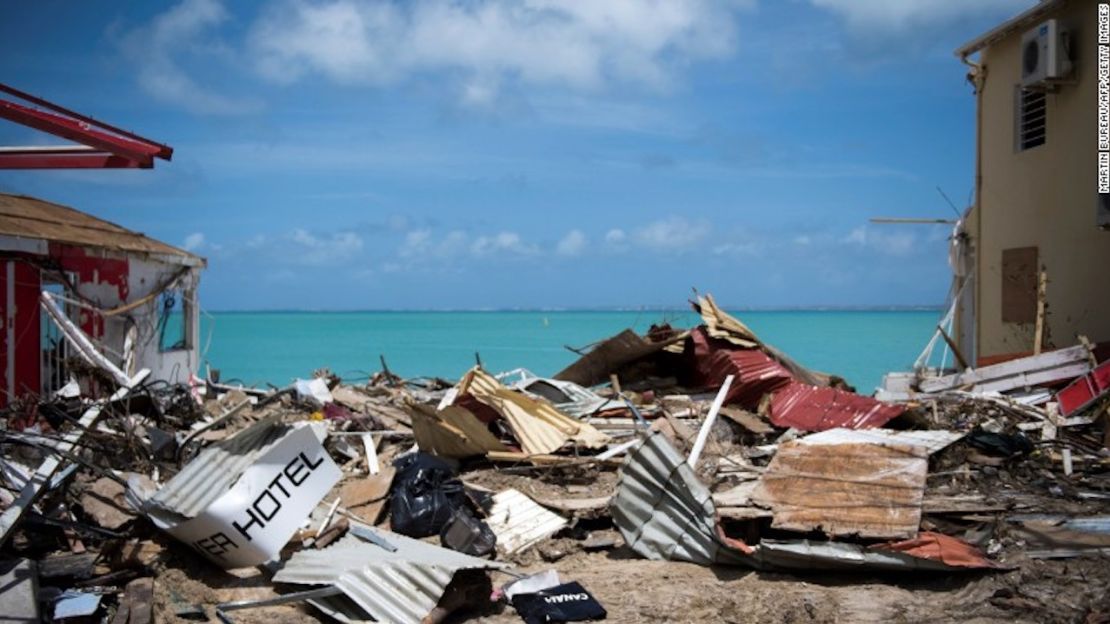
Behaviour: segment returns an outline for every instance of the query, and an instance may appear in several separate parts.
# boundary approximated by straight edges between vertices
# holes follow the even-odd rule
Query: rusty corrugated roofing
[[[927,471],[927,449],[918,446],[868,443],[806,444],[794,441],[781,445],[750,496],[754,503],[772,508],[773,514],[772,527],[802,532],[821,531],[830,536],[857,536],[869,538],[902,539],[916,536],[919,528]]]
[[[184,263],[204,265],[203,259],[186,251],[69,207],[28,196],[7,194],[0,194],[0,235],[4,235],[120,251],[137,252],[180,258]]]
[[[727,342],[711,338],[704,326],[691,331],[686,348],[687,356],[692,358],[691,367],[696,373],[699,382],[708,387],[719,387],[729,374],[736,378],[726,398],[726,404],[739,404],[754,411],[764,396],[792,382],[793,376],[789,370],[759,348],[741,348]]]
[[[773,424],[780,427],[791,427],[805,431],[819,431],[835,428],[863,429],[880,427],[905,411],[905,405],[887,403],[831,387],[820,387],[798,382],[791,382],[771,395],[770,419]]]

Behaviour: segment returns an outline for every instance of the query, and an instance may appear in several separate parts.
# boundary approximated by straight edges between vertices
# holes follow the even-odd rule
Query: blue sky
[[[65,203],[208,257],[201,298],[208,309],[532,308],[679,305],[694,286],[733,306],[766,307],[942,304],[948,285],[946,226],[868,224],[869,217],[952,217],[936,186],[966,206],[973,180],[974,98],[953,48],[1031,4],[1030,0],[784,0],[633,0],[301,1],[67,2],[48,0],[0,7],[0,77],[4,82],[174,146],[174,160],[151,171],[0,172],[0,189]],[[0,144],[51,143],[54,138],[0,121]]]

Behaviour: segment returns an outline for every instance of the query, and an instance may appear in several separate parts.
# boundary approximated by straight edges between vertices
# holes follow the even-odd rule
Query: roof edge
[[[29,195],[18,193],[0,193],[0,196],[46,204],[84,216],[101,225],[87,228],[95,231],[118,235],[126,235],[156,243],[166,249],[161,251],[151,250],[138,251],[133,249],[119,250],[131,254],[140,254],[164,263],[203,268],[207,268],[207,259],[192,252],[158,239],[64,204]],[[61,237],[55,238],[40,236],[29,236],[17,234],[2,234],[6,237],[31,241],[39,241],[54,242],[88,248],[102,249],[107,247],[87,241]],[[23,218],[50,223],[55,221],[48,219],[40,219],[33,216]]]
[[[1011,34],[1018,29],[1042,18],[1067,3],[1067,0],[1041,0],[1038,4],[1009,19],[990,30],[967,42],[955,50],[955,55],[961,59],[965,59],[969,56]]]

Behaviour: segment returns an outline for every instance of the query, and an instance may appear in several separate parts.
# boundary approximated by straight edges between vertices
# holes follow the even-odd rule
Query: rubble
[[[100,386],[75,380],[71,390],[9,408],[0,451],[0,524],[6,539],[1,570],[13,588],[0,593],[0,606],[28,620],[61,613],[124,624],[154,621],[162,609],[180,619],[239,621],[279,609],[328,621],[438,621],[445,617],[535,618],[536,595],[591,607],[580,617],[645,618],[630,612],[625,578],[601,579],[593,570],[637,565],[662,575],[710,565],[725,584],[744,570],[777,575],[895,571],[920,580],[987,570],[998,594],[980,602],[996,615],[1021,607],[1053,620],[1048,604],[1025,597],[1009,579],[1036,574],[1038,587],[1055,581],[1043,566],[1074,565],[1110,554],[1107,526],[1110,419],[1102,364],[1083,346],[960,372],[922,371],[896,378],[905,390],[881,393],[897,402],[859,395],[832,375],[811,371],[770,346],[705,295],[694,304],[704,323],[687,331],[659,325],[641,337],[628,330],[600,343],[551,379],[520,369],[498,374],[475,367],[454,384],[437,380],[403,380],[387,370],[354,384],[323,371],[271,391],[209,382],[170,385],[94,372]],[[1086,597],[1069,615],[1105,613],[1106,603]],[[644,591],[688,591],[677,581]],[[1091,581],[1105,588],[1108,576],[1097,572]]]

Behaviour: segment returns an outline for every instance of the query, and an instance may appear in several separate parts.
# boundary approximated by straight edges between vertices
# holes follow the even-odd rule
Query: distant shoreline
[[[634,313],[693,313],[690,308],[661,307],[613,307],[609,308],[433,308],[422,309],[386,308],[362,309],[262,309],[206,310],[209,314],[330,314],[445,313]],[[753,312],[917,312],[942,311],[945,307],[941,305],[908,305],[904,306],[816,306],[794,307],[752,307],[722,306],[728,310],[738,313]]]

